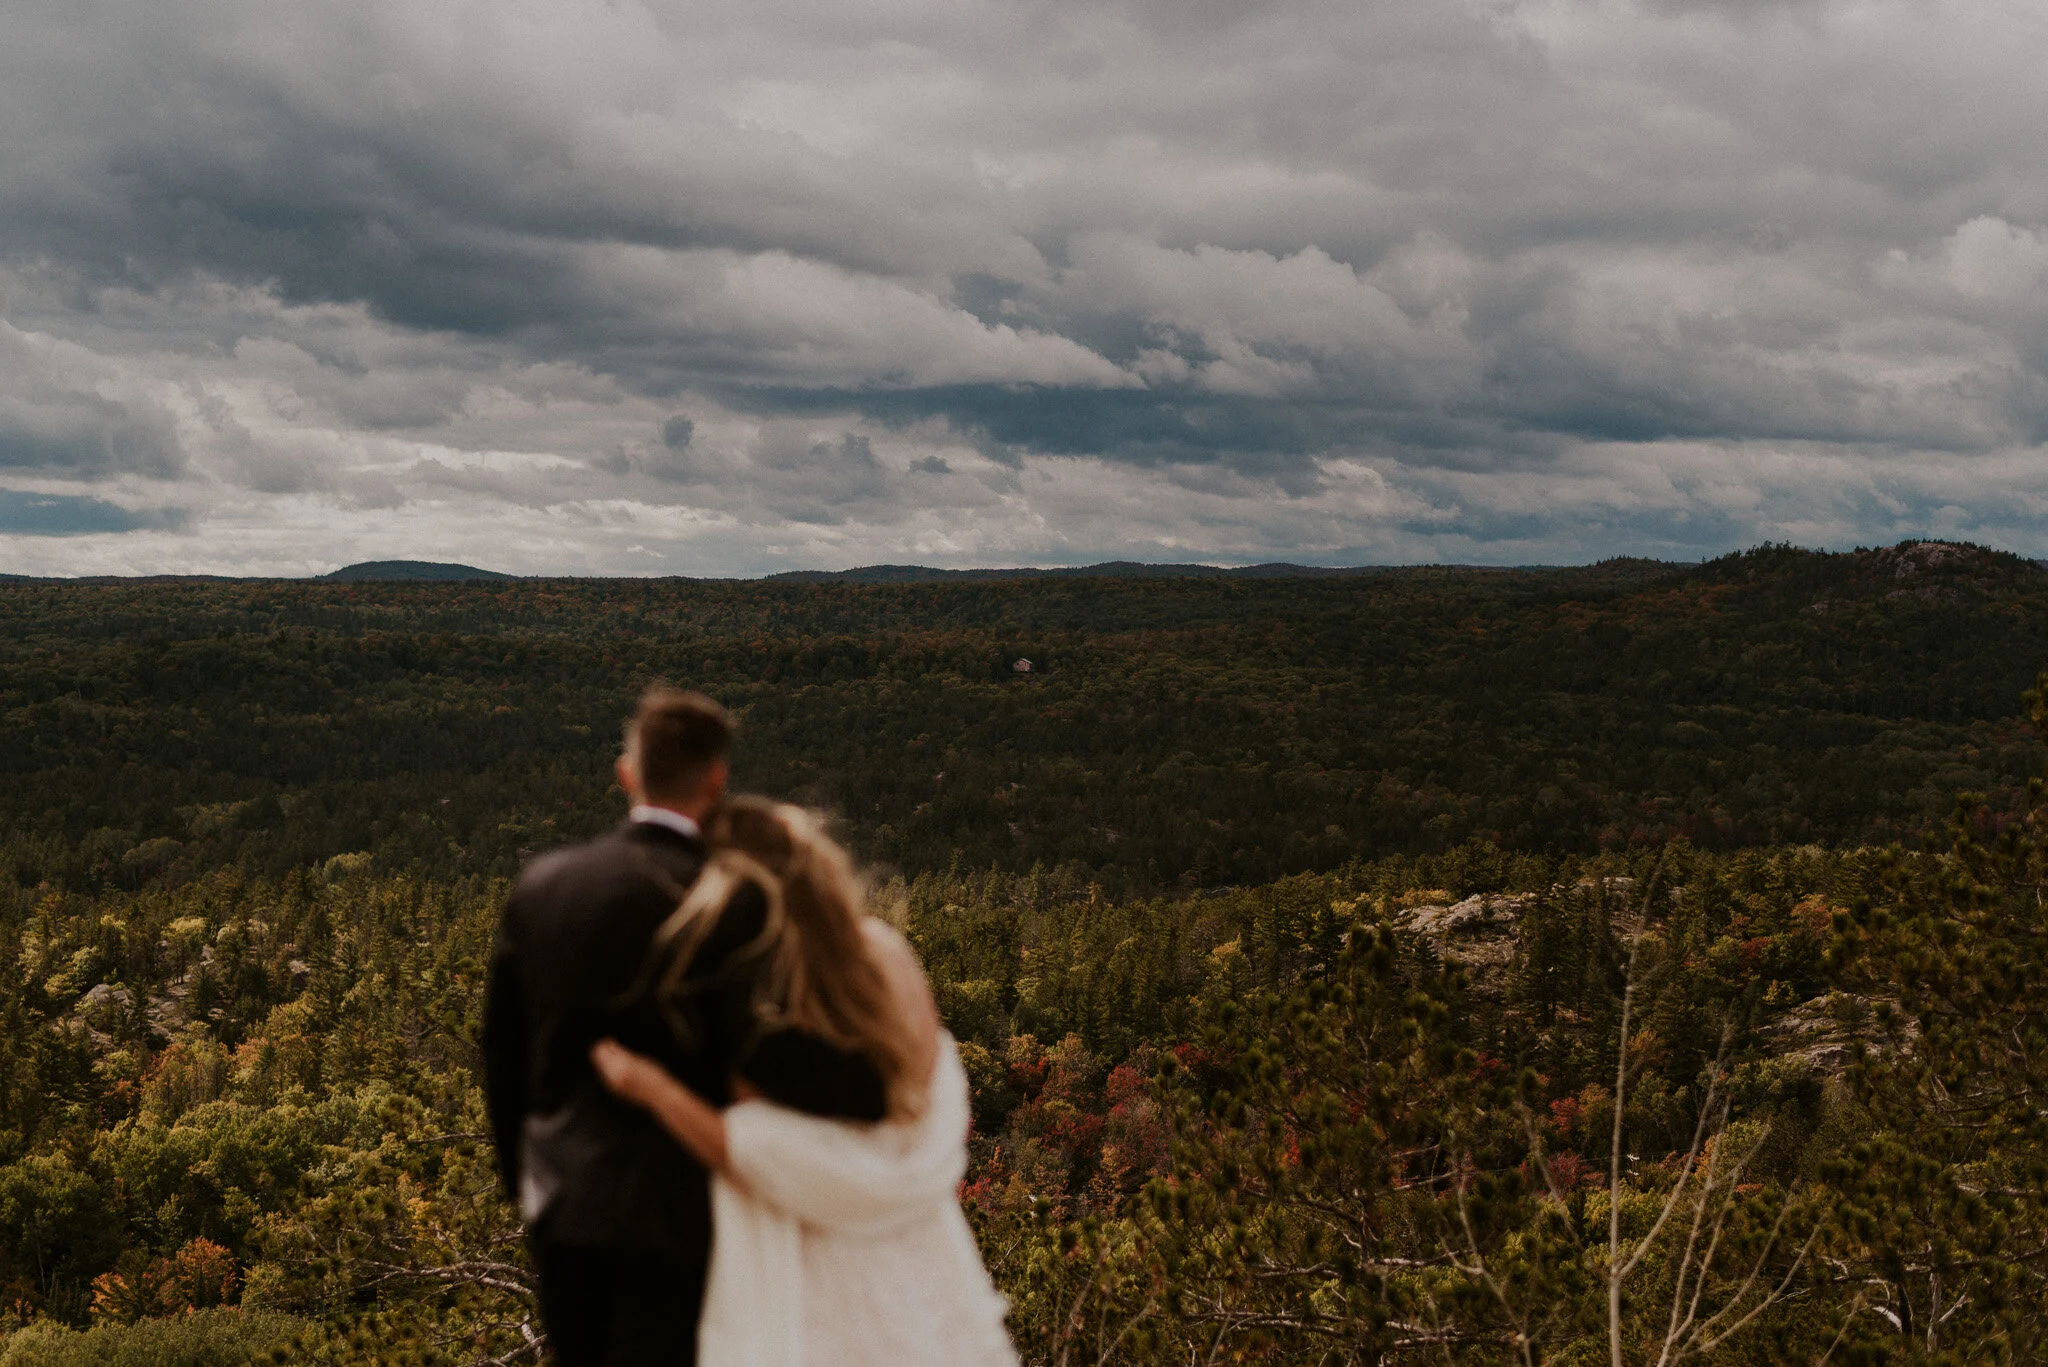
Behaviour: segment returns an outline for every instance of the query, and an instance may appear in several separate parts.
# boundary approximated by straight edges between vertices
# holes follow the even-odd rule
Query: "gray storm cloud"
[[[27,334],[0,320],[0,470],[90,481],[124,473],[169,477],[181,471],[185,459],[168,415],[141,390],[107,368],[87,350],[46,336]]]
[[[478,559],[516,570],[721,573],[880,560],[1053,563],[1100,558],[1531,561],[1623,552],[1699,555],[1772,537],[1835,544],[1935,532],[2047,553],[2048,170],[2035,148],[2048,111],[2048,15],[2034,5],[1805,0],[1790,5],[1398,0],[1383,4],[992,3],[602,4],[589,0],[268,6],[225,0],[13,7],[0,63],[0,433],[0,569],[312,569],[374,554]]]

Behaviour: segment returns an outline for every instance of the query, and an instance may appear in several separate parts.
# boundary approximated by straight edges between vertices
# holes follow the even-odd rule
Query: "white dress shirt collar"
[[[698,822],[686,815],[664,807],[646,804],[633,805],[629,812],[629,820],[635,823],[658,825],[674,831],[690,839],[701,839],[702,833]]]

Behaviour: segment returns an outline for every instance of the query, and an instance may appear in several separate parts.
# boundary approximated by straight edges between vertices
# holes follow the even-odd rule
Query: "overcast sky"
[[[808,0],[10,1],[0,32],[0,572],[311,573],[370,558],[444,558],[526,573],[735,574],[887,562],[963,566],[1137,560],[1560,563],[1628,553],[1688,560],[1773,539],[1834,548],[1933,534],[2048,556],[2048,15],[2040,1],[1340,0]]]

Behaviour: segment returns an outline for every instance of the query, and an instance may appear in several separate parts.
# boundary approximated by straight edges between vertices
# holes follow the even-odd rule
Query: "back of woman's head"
[[[715,853],[735,852],[749,857],[778,879],[786,876],[798,841],[797,831],[815,820],[800,807],[750,795],[739,795],[722,804],[706,820],[704,832],[706,842]]]
[[[828,835],[817,816],[794,805],[741,796],[724,805],[707,823],[705,834],[713,852],[703,875],[681,908],[690,941],[672,959],[671,980],[683,970],[696,944],[744,884],[759,886],[767,906],[762,934],[743,952],[764,960],[756,978],[756,1010],[763,1023],[795,1028],[870,1059],[883,1077],[892,1113],[909,1114],[921,1108],[925,1078],[911,1076],[919,1054],[913,1031],[874,955],[867,934],[866,888],[849,855]]]

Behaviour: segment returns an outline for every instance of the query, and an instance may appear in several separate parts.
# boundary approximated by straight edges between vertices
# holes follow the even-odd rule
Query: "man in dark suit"
[[[556,1360],[567,1367],[691,1367],[710,1246],[709,1177],[646,1113],[611,1096],[589,1063],[590,1046],[607,1035],[657,1059],[679,1079],[719,1105],[729,1101],[733,1077],[741,1075],[772,1100],[820,1114],[878,1120],[884,1109],[880,1076],[870,1063],[782,1030],[766,1041],[753,1021],[751,958],[736,954],[763,926],[763,903],[736,896],[685,968],[682,997],[669,1004],[686,1026],[681,1038],[649,991],[651,941],[698,877],[706,856],[701,825],[723,799],[733,727],[724,709],[700,694],[657,689],[641,701],[617,764],[617,779],[633,804],[626,823],[595,841],[540,857],[527,867],[506,904],[494,953],[484,1026],[486,1085],[501,1175],[527,1226],[543,1319]]]

